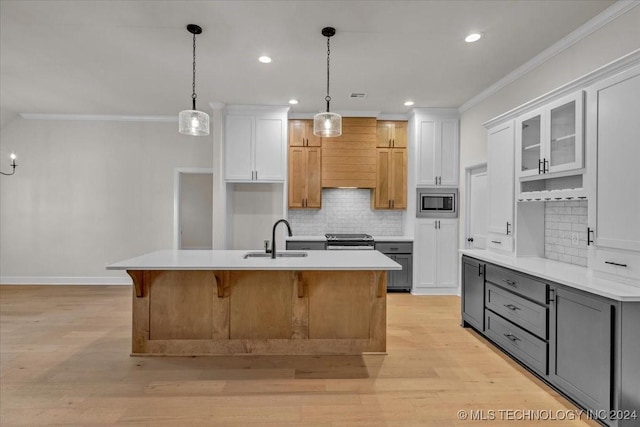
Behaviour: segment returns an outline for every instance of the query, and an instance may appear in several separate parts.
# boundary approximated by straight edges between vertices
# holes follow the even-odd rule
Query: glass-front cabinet
[[[525,177],[539,175],[542,179],[547,174],[583,168],[583,92],[579,91],[573,94],[558,100],[543,107],[523,115],[517,119],[516,129],[518,176]]]

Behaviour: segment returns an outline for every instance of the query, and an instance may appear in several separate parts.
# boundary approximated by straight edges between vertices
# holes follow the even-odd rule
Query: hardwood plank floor
[[[388,294],[388,355],[326,356],[153,357],[130,357],[131,333],[131,288],[126,286],[0,286],[0,426],[66,425],[241,426],[439,426],[597,426],[593,421],[578,420],[577,408],[472,331],[460,327],[460,301],[458,297],[413,296],[406,294]],[[482,416],[485,420],[461,420],[456,414],[462,410]],[[547,421],[535,420],[534,416],[555,418]]]

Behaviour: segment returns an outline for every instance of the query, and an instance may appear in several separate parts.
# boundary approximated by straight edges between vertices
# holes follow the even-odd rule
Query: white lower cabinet
[[[457,277],[457,258],[458,242],[457,235],[458,223],[457,219],[418,219],[416,223],[416,236],[414,244],[414,266],[417,273],[413,288],[418,293],[441,288],[457,288]]]

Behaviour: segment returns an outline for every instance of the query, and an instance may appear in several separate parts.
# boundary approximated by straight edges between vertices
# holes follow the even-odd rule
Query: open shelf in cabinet
[[[531,202],[561,200],[581,200],[587,198],[587,192],[584,183],[584,176],[581,169],[577,175],[575,170],[570,173],[560,173],[549,176],[544,179],[535,179],[521,178],[518,183],[519,187],[517,198],[517,202]]]

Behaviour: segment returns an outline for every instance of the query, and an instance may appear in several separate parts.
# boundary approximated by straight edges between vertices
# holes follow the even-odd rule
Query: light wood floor
[[[161,357],[129,357],[131,329],[131,288],[126,286],[0,286],[0,426],[47,425],[260,426],[514,426],[596,426],[591,422],[530,420],[531,415],[571,418],[575,407],[473,332],[459,326],[460,301],[458,297],[422,297],[400,294],[388,294],[388,355],[304,357],[262,356],[177,358]],[[483,410],[484,418],[491,418],[491,409],[496,419],[484,421],[458,420],[458,410]],[[530,421],[514,421],[525,416],[526,410]]]

